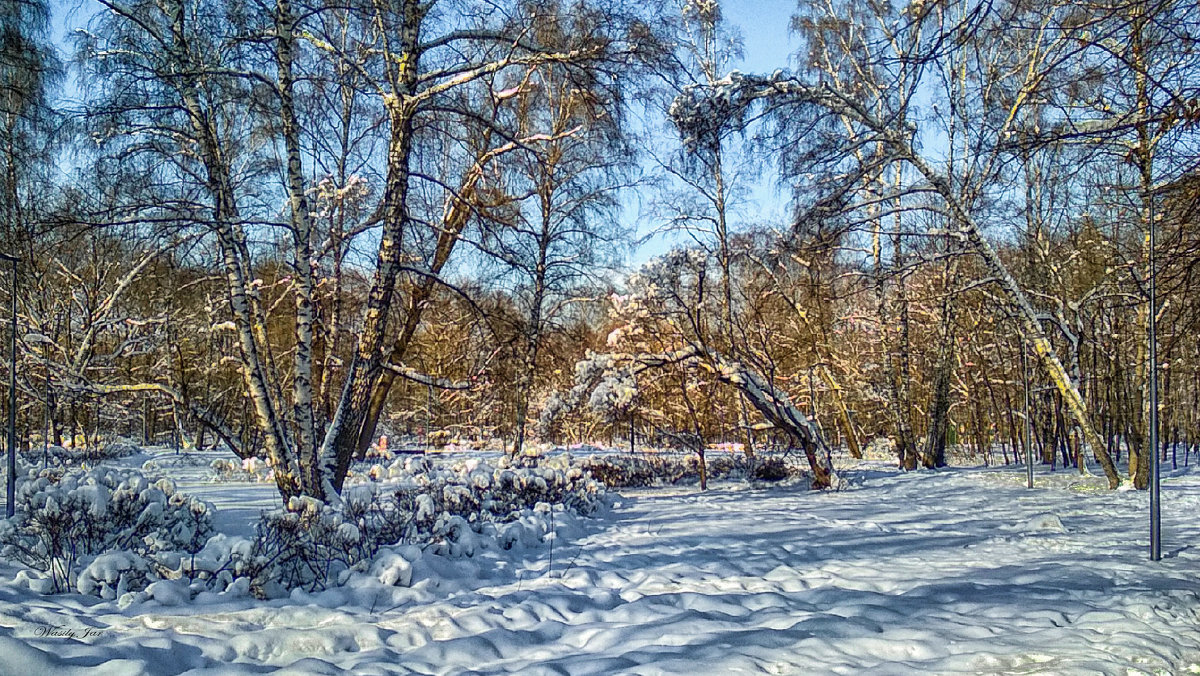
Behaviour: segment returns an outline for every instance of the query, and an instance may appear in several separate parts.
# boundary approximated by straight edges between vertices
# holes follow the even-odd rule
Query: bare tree
[[[1042,364],[1061,393],[1069,411],[1103,466],[1111,486],[1115,488],[1121,481],[1106,448],[1090,420],[1077,383],[1070,377],[1041,325],[1039,314],[1003,263],[973,215],[970,204],[964,202],[944,173],[917,150],[915,124],[908,114],[909,103],[919,83],[913,72],[919,72],[920,64],[936,59],[943,44],[952,43],[956,35],[969,29],[969,22],[942,26],[931,18],[935,16],[930,9],[923,9],[906,23],[878,22],[876,26],[900,26],[900,33],[884,27],[879,43],[889,50],[897,48],[901,57],[887,60],[884,55],[867,53],[864,57],[895,68],[873,93],[870,88],[846,88],[829,79],[814,83],[802,78],[777,75],[768,77],[746,76],[734,73],[717,86],[691,89],[677,100],[673,113],[677,124],[688,138],[702,137],[714,119],[739,118],[743,109],[763,99],[794,116],[800,109],[817,119],[832,115],[852,124],[847,142],[857,147],[867,140],[876,147],[875,161],[887,164],[898,162],[910,167],[924,181],[926,189],[938,195],[956,228],[956,233],[981,259],[1008,301],[1015,307],[1022,326]],[[1011,117],[995,130],[994,145],[998,145],[1012,131]],[[877,171],[873,165],[864,165],[852,178],[872,175]],[[1041,64],[1046,54],[1037,50],[1029,56]],[[1028,97],[1022,94],[1011,105],[1018,110]],[[866,24],[849,23],[849,30],[866,30]],[[837,48],[836,43],[825,43],[825,48]]]

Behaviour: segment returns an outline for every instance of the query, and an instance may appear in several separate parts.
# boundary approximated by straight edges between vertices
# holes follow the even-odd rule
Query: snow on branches
[[[688,346],[671,352],[648,354],[615,353],[611,354],[588,353],[588,357],[576,366],[576,384],[566,395],[555,398],[555,406],[548,406],[543,410],[542,425],[552,424],[554,417],[580,404],[586,395],[589,407],[613,418],[627,411],[637,392],[636,375],[645,371],[681,363],[692,363],[714,375],[718,381],[738,388],[759,413],[775,427],[789,434],[804,450],[814,471],[814,487],[832,487],[838,483],[830,462],[830,450],[817,426],[793,404],[789,396],[745,365],[714,351],[698,346]]]
[[[803,85],[778,70],[768,76],[748,75],[733,69],[725,78],[709,83],[688,85],[673,101],[667,113],[679,132],[685,146],[693,150],[706,148],[718,138],[724,129],[739,129],[744,125],[746,111],[755,101],[786,93],[795,102],[816,102],[821,93],[817,90]]]
[[[139,589],[184,557],[200,550],[212,532],[211,505],[177,491],[171,479],[149,480],[137,472],[102,469],[66,471],[55,468],[33,472],[18,487],[17,502],[21,506],[13,517],[0,522],[0,557],[21,562],[48,574],[42,590],[58,592],[71,589],[108,598]]]
[[[639,379],[643,374],[660,373],[673,366],[685,366],[713,381],[735,387],[770,424],[789,435],[803,449],[811,464],[816,487],[830,487],[836,480],[830,461],[830,450],[817,426],[793,404],[789,396],[748,364],[713,347],[702,328],[706,297],[705,280],[711,256],[699,249],[676,250],[651,261],[628,280],[626,295],[613,295],[610,315],[617,323],[606,344],[613,351],[606,353],[589,352],[576,366],[574,384],[568,392],[552,394],[543,409],[539,427],[545,435],[559,416],[585,405],[608,422],[630,416],[640,391]]]

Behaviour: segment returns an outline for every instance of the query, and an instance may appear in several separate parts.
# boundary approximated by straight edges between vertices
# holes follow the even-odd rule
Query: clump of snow
[[[59,592],[71,589],[107,597],[128,590],[139,590],[162,568],[161,562],[200,550],[212,531],[210,505],[177,491],[173,482],[165,478],[152,482],[137,471],[104,469],[66,471],[59,467],[30,473],[17,489],[17,514],[0,522],[0,557],[25,564],[50,575],[50,591]]]
[[[117,550],[107,552],[96,557],[78,575],[76,587],[81,594],[95,595],[107,600],[112,600],[131,591],[144,589],[152,575],[149,562],[142,557],[125,550]]]
[[[165,606],[179,605],[191,600],[190,589],[184,580],[159,580],[148,585],[145,590],[146,596]]]
[[[1053,532],[1064,533],[1068,531],[1061,520],[1057,515],[1050,513],[1043,513],[1032,517],[1019,524],[1017,530],[1024,532]]]
[[[407,547],[403,548],[388,548],[383,550],[375,557],[369,572],[385,586],[397,586],[406,587],[411,584],[413,573],[413,562],[420,558],[420,549],[415,547]]]
[[[178,586],[161,588],[165,597],[161,600],[157,591],[152,596],[166,605],[172,605],[189,600],[194,596],[232,595],[236,596],[248,594],[252,587],[258,596],[264,598],[284,595],[285,591],[280,584],[270,578],[271,562],[262,552],[261,541],[254,539],[218,534],[207,541],[202,549],[194,555],[173,562],[177,568],[176,576],[190,581],[185,592]]]

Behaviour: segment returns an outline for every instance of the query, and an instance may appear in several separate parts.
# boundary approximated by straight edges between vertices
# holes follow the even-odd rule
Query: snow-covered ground
[[[1163,480],[1164,561],[1147,562],[1147,494],[1106,491],[1070,472],[1039,473],[1037,489],[1026,490],[1020,469],[962,469],[902,474],[881,463],[862,463],[842,469],[851,486],[839,492],[812,493],[795,486],[756,487],[719,481],[705,494],[687,486],[624,491],[611,510],[589,520],[559,514],[557,537],[540,545],[452,560],[428,554],[416,562],[411,588],[363,584],[266,602],[243,598],[166,606],[152,600],[127,606],[80,595],[42,596],[19,584],[16,567],[0,566],[0,674],[331,674],[462,673],[581,674],[734,673],[952,673],[1055,674],[1200,673],[1200,473],[1179,472]],[[209,483],[204,456],[192,461],[161,455],[156,465],[184,490],[215,503],[219,531],[249,533],[259,510],[279,506],[272,484]]]

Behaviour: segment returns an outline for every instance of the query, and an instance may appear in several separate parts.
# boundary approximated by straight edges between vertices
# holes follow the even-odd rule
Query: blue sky
[[[728,0],[722,4],[726,20],[741,29],[745,44],[743,66],[745,71],[769,71],[789,65],[788,59],[797,42],[790,36],[789,25],[796,6],[795,0]]]

